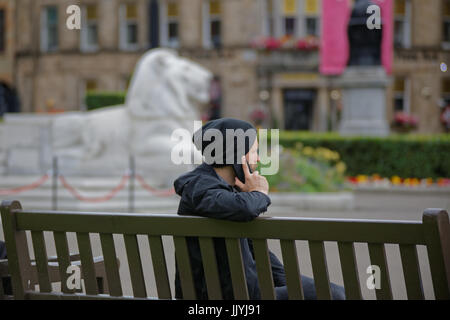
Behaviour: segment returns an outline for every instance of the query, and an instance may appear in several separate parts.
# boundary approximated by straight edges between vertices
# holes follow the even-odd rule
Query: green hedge
[[[103,92],[93,91],[87,93],[85,98],[85,102],[88,110],[93,110],[101,108],[106,107],[123,104],[125,103],[126,92]]]
[[[372,137],[343,137],[335,133],[321,133],[280,131],[280,144],[285,147],[294,148],[299,141],[305,146],[317,147],[321,146],[338,152],[347,166],[347,175],[354,176],[361,174],[369,175],[376,174],[385,177],[391,177],[396,175],[402,178],[412,177],[421,178],[430,178],[450,177],[450,134],[432,135],[392,135],[386,138]]]

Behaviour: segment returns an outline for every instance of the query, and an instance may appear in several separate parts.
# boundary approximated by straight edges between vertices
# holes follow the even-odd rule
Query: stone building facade
[[[20,0],[10,1],[0,0],[0,9],[6,5],[10,13],[7,26],[4,32],[8,40],[7,54],[0,54],[0,81],[11,81],[18,89],[23,112],[43,112],[52,109],[79,110],[84,108],[84,97],[87,90],[116,91],[125,90],[137,60],[148,49],[161,46],[175,48],[183,55],[204,65],[216,75],[219,89],[215,115],[234,117],[256,121],[264,117],[264,125],[294,130],[328,131],[337,129],[342,104],[340,90],[333,85],[333,79],[319,74],[319,53],[315,45],[320,37],[321,0]],[[450,0],[395,0],[395,48],[393,74],[386,104],[388,121],[392,122],[395,112],[402,111],[417,116],[419,121],[417,132],[424,133],[442,132],[443,128],[439,119],[444,106],[450,102],[450,73],[441,71],[441,63],[449,64],[450,32]],[[75,4],[81,8],[81,30],[71,30],[66,26],[67,8]]]
[[[15,53],[15,26],[14,22],[15,2],[12,0],[0,0],[0,27],[3,31],[0,35],[0,82],[12,86],[14,85],[13,73]]]

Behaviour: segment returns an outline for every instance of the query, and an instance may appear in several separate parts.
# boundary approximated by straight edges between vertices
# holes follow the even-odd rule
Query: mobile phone
[[[245,174],[241,163],[238,163],[233,165],[233,168],[237,177],[241,182],[245,184]],[[250,166],[247,160],[245,160],[245,161],[250,173],[253,173],[253,171]]]

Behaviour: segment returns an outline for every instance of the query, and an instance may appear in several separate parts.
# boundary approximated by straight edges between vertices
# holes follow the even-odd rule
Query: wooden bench
[[[94,258],[94,263],[97,282],[99,292],[106,293],[108,292],[104,262],[103,257],[99,256]],[[9,263],[8,259],[0,259],[0,300],[10,300],[14,296],[10,296],[3,286],[3,280],[11,282],[11,275],[9,269]],[[30,260],[29,268],[24,273],[27,279],[26,284],[26,290],[34,290],[35,286],[39,284],[35,260]],[[57,257],[48,257],[48,271],[50,283],[61,283],[60,269],[59,268]],[[81,266],[80,258],[78,254],[74,254],[69,257],[71,265]],[[83,277],[80,278],[84,280]]]
[[[25,211],[18,201],[1,203],[1,214],[8,254],[14,294],[16,299],[133,299],[148,298],[137,235],[144,235],[148,238],[158,299],[173,299],[167,268],[162,236],[172,236],[175,248],[176,258],[180,266],[180,276],[184,299],[196,299],[186,240],[186,237],[199,236],[209,299],[222,299],[212,237],[225,238],[234,294],[236,299],[249,299],[240,250],[239,238],[252,238],[262,299],[274,299],[275,295],[268,253],[268,239],[278,239],[286,272],[289,299],[303,299],[296,240],[308,240],[313,275],[319,299],[330,299],[329,277],[323,241],[336,242],[347,299],[362,299],[361,288],[366,285],[366,279],[359,280],[355,250],[355,243],[367,243],[370,263],[380,267],[381,288],[376,290],[376,299],[392,299],[392,293],[385,244],[398,244],[408,299],[424,299],[421,274],[416,245],[426,246],[435,299],[450,299],[450,228],[447,211],[439,209],[429,209],[424,212],[422,221],[400,221],[288,218],[258,218],[251,222],[241,223],[197,217],[185,217],[174,215]],[[86,293],[70,293],[63,287],[63,292],[52,292],[48,271],[48,262],[43,231],[53,232],[61,278],[67,277],[66,268],[70,265],[66,232],[76,232]],[[99,233],[105,265],[109,294],[100,294],[97,285],[89,233]],[[123,235],[134,296],[125,298],[121,284],[113,234]],[[26,286],[28,259],[28,246],[25,231],[31,231],[40,291],[31,290]]]

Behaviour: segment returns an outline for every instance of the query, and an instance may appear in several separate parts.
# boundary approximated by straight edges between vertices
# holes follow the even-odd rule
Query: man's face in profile
[[[246,159],[249,164],[252,171],[256,170],[258,163],[260,160],[258,150],[258,141],[257,138],[249,151],[246,156]]]

